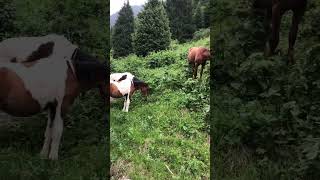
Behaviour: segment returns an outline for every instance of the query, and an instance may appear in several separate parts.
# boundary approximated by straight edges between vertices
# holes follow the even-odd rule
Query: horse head
[[[147,85],[149,84],[145,83],[141,85],[140,89],[143,96],[147,97],[149,94],[151,90],[151,88]]]
[[[212,56],[211,55],[210,49],[205,49],[205,50],[203,54],[207,60],[210,60]]]
[[[135,77],[133,79],[133,83],[135,88],[140,90],[142,95],[146,97],[146,99],[149,94],[151,89],[148,84],[140,80]]]

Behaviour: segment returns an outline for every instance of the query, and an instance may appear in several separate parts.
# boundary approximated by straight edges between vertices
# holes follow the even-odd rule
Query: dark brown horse
[[[204,67],[205,67],[206,63],[206,61],[210,59],[211,55],[210,54],[210,50],[206,48],[202,47],[193,47],[189,49],[188,56],[188,61],[190,65],[192,65],[193,74],[193,78],[197,78],[197,74],[198,66],[201,65],[200,79],[201,79]]]
[[[253,7],[257,9],[261,9],[265,10],[267,19],[270,23],[271,33],[271,37],[267,46],[266,45],[265,53],[266,57],[276,53],[276,49],[278,45],[279,41],[279,35],[281,19],[284,13],[291,10],[293,13],[292,20],[292,24],[290,30],[289,37],[288,60],[288,64],[294,64],[294,47],[298,31],[299,23],[300,23],[305,11],[307,3],[307,0],[255,0],[253,6]]]

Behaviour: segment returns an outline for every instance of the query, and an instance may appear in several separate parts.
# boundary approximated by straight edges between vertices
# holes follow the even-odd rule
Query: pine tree
[[[195,27],[192,20],[193,18],[193,11],[192,0],[167,0],[166,3],[166,8],[170,22],[170,27],[172,35],[173,38],[178,40],[180,42],[184,42],[187,40],[192,38],[195,30]]]
[[[209,28],[210,26],[210,18],[211,14],[210,16],[211,11],[210,6],[210,1],[208,0],[204,0],[204,5],[203,14],[204,12],[203,18],[204,28]]]
[[[133,32],[134,34],[134,16],[133,11],[131,7],[128,2],[126,3],[125,3],[121,10],[120,10],[118,18],[112,30],[112,38],[113,56],[114,58],[123,57],[128,55],[133,52],[132,37]]]
[[[156,51],[164,50],[168,48],[170,44],[171,39],[171,35],[170,31],[169,22],[166,12],[164,8],[163,3],[158,0],[149,0],[146,4],[143,11],[139,13],[136,27],[136,31],[134,35],[134,45],[135,53],[139,56],[146,56],[149,52]]]
[[[203,28],[205,23],[204,22],[204,15],[203,10],[202,1],[198,1],[198,3],[197,3],[195,11],[193,15],[193,21],[197,29]]]

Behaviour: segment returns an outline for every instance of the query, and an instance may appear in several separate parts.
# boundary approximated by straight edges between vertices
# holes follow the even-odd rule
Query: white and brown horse
[[[150,89],[147,83],[144,82],[140,80],[130,73],[126,72],[127,73],[115,73],[110,75],[110,101],[112,101],[116,98],[120,98],[124,97],[125,99],[124,104],[123,111],[128,112],[131,99],[130,99],[136,90],[140,90],[142,94],[146,97],[148,94]]]
[[[59,40],[65,38],[59,37],[56,39],[52,38],[47,42],[42,40],[46,38],[39,37],[39,43],[34,43],[37,37],[28,38],[10,39],[0,43],[1,50],[6,49],[11,51],[0,51],[0,110],[1,110],[13,116],[22,117],[27,117],[32,116],[44,111],[48,111],[48,118],[44,143],[41,152],[42,157],[52,159],[58,159],[58,152],[63,129],[63,118],[74,101],[81,91],[85,91],[94,88],[99,88],[102,96],[107,97],[107,93],[105,89],[107,78],[107,67],[95,58],[84,53],[70,43],[65,47],[63,43],[59,44]],[[24,47],[20,45],[28,46],[30,47]],[[16,42],[14,43],[6,43],[8,42]]]

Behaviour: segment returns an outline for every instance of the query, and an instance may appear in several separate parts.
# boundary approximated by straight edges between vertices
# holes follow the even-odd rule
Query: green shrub
[[[213,94],[213,118],[214,143],[221,153],[230,148],[243,148],[250,153],[260,171],[259,172],[264,179],[269,176],[262,171],[271,165],[277,164],[278,168],[274,173],[278,177],[294,177],[294,179],[312,179],[319,175],[319,140],[315,137],[319,137],[320,131],[318,127],[319,119],[320,102],[319,95],[319,77],[320,46],[317,41],[317,34],[309,34],[303,37],[299,35],[297,40],[295,56],[297,63],[292,66],[286,65],[287,57],[278,55],[267,58],[263,56],[265,37],[263,33],[260,19],[251,16],[247,8],[245,3],[241,4],[234,3],[226,4],[218,1],[216,8],[222,8],[215,11],[220,13],[220,31],[214,31],[212,45],[216,49],[212,68],[214,69],[212,82],[215,86],[211,89]],[[307,11],[305,18],[309,20],[303,22],[300,27],[308,27],[313,22],[310,14],[314,14],[317,8],[312,8]],[[286,39],[288,31],[287,26],[283,26],[285,33],[281,34],[281,39]],[[279,43],[279,48],[286,48],[287,42],[283,40]],[[229,14],[222,14],[231,8],[236,9]],[[284,18],[284,21],[289,21],[289,18]]]
[[[155,68],[166,66],[170,65],[175,63],[176,60],[179,60],[179,54],[175,54],[177,53],[173,51],[163,51],[156,53],[152,53],[146,57],[146,61],[148,61],[148,67],[152,69]]]
[[[197,40],[211,36],[210,35],[210,28],[206,28],[204,29],[200,29],[193,34],[193,39],[196,40]]]

